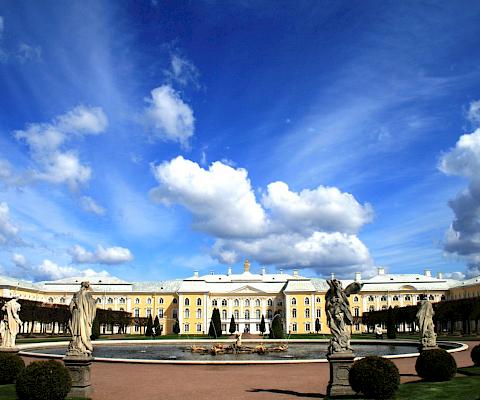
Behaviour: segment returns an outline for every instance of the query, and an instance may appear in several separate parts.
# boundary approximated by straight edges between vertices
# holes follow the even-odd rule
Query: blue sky
[[[328,276],[331,271],[350,278],[356,270],[369,274],[379,265],[395,273],[421,272],[426,267],[438,272],[472,275],[480,274],[480,184],[475,171],[480,165],[480,51],[480,5],[470,2],[405,2],[383,1],[341,2],[252,2],[170,1],[122,2],[107,1],[33,2],[0,0],[0,265],[4,274],[37,280],[79,275],[110,274],[129,280],[166,279],[193,275],[193,270],[225,272],[228,264],[239,270],[244,257],[271,270],[300,268],[306,276]]]

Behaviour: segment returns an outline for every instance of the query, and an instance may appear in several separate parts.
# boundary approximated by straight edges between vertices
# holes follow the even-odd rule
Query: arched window
[[[177,304],[178,302],[177,298],[174,298],[173,300],[173,304]]]
[[[385,306],[384,304],[382,307],[382,310],[386,310],[387,308],[386,304]]]
[[[97,304],[100,304],[102,302],[101,298],[97,298],[96,301]],[[53,302],[53,298],[50,298],[49,299],[50,302],[50,299],[52,299],[51,302]]]
[[[260,319],[260,310],[256,310],[255,313],[255,318]]]
[[[200,319],[202,316],[202,311],[201,309],[197,309],[196,316],[197,319]]]
[[[358,302],[359,300],[358,296],[354,296],[354,302]]]
[[[272,299],[268,299],[267,304],[269,306],[273,306],[273,300]]]
[[[369,312],[371,312],[375,311],[375,308],[372,304],[369,308]]]
[[[49,303],[53,303],[54,299],[53,301],[53,297],[49,297],[48,300]]]
[[[121,306],[119,310],[121,311],[124,311],[124,308],[122,307]]]
[[[305,318],[310,318],[310,310],[311,309],[307,308],[305,310]]]
[[[283,301],[281,300],[277,300],[277,306],[282,306],[283,305]]]
[[[446,299],[445,295],[442,295],[441,298],[442,302],[443,301]],[[478,295],[480,298],[480,293]]]
[[[258,307],[260,306],[260,301],[261,300],[257,299],[255,301],[255,306]]]
[[[108,298],[108,304],[113,304],[113,298]]]
[[[201,306],[202,304],[202,299],[201,298],[197,298],[197,306]]]
[[[189,306],[190,303],[188,298],[185,298],[184,303],[185,306]]]
[[[304,302],[305,305],[309,305],[310,304],[310,300],[309,297],[305,297]]]
[[[245,315],[245,319],[250,319],[250,312],[249,310],[245,310],[244,317]]]
[[[158,317],[160,318],[164,318],[164,309],[162,308],[161,307],[158,311]]]
[[[222,299],[222,304],[221,302],[222,306],[225,306],[223,307],[227,306],[227,300],[226,299]]]
[[[126,299],[124,298],[120,298],[119,301],[120,304],[125,304],[126,303]]]
[[[399,299],[400,298],[396,295],[394,296],[393,296],[392,300],[394,301],[398,301]]]
[[[236,299],[234,301],[234,306],[238,307],[239,305],[239,301],[240,300]]]
[[[222,319],[227,319],[227,312],[226,310],[222,310]]]
[[[316,299],[316,303],[321,303],[321,297],[317,297]]]
[[[434,300],[434,296],[433,295],[429,295],[429,300]]]
[[[297,316],[297,312],[296,308],[293,308],[292,311],[292,318],[296,318]]]
[[[250,306],[250,301],[251,300],[247,299],[245,301],[245,306],[248,307]]]
[[[147,298],[147,304],[152,304],[152,299],[151,298]]]
[[[404,299],[406,300],[404,301],[410,301],[411,300],[411,296],[409,295],[405,295]]]
[[[60,298],[60,303],[62,303],[62,304],[66,302],[66,299],[63,297]]]
[[[184,310],[184,318],[187,319],[190,317],[189,309],[188,308]]]
[[[159,299],[159,304],[164,304],[164,300],[161,296]]]
[[[216,300],[212,300],[212,306],[216,307],[218,305],[218,301],[215,299]]]
[[[140,303],[140,299],[138,298],[135,299],[135,304],[139,304]]]
[[[381,297],[381,301],[387,301],[387,296],[386,295],[382,295]]]
[[[270,319],[273,317],[273,313],[272,310],[268,309],[270,310],[267,310],[267,318]]]
[[[292,305],[296,305],[297,301],[296,303],[296,298],[292,298],[291,303]]]
[[[368,296],[368,301],[370,302],[374,301],[374,297],[372,296]]]
[[[239,312],[240,311],[236,310],[234,312],[234,319],[238,320],[239,318]]]

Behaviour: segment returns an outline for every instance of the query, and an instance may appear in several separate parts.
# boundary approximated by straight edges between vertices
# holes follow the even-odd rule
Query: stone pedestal
[[[93,359],[92,357],[74,356],[66,356],[63,360],[65,365],[69,371],[72,379],[72,386],[71,390],[66,398],[81,397],[87,398],[91,397],[93,389],[92,388],[90,378],[91,377],[90,368]]]
[[[4,353],[17,354],[19,353],[19,348],[15,347],[1,347],[0,345],[0,353]]]
[[[432,346],[424,345],[420,344],[419,347],[419,352],[427,351],[429,350],[438,349],[439,347],[435,345],[436,346]]]
[[[327,358],[329,362],[330,370],[330,378],[327,390],[327,397],[331,398],[345,396],[349,396],[357,394],[352,389],[349,383],[349,372],[354,360],[355,354],[351,352],[343,352],[328,354]]]

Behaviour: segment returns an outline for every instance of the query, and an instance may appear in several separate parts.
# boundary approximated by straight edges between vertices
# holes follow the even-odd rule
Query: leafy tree
[[[281,315],[279,311],[276,311],[271,323],[271,327],[269,337],[273,339],[283,338],[284,336],[283,323]]]
[[[397,330],[396,326],[395,317],[395,312],[391,306],[388,308],[387,317],[387,338],[391,339],[395,339]]]
[[[321,326],[319,318],[316,318],[315,323],[315,331],[318,335],[318,333],[321,329]]]
[[[98,318],[99,317],[95,317],[92,324],[92,328],[91,339],[94,340],[98,339],[100,336],[100,324]]]
[[[214,308],[212,312],[212,315],[209,328],[209,336],[215,338],[216,338],[220,337],[222,333],[221,326],[221,321],[220,312],[218,308]]]
[[[173,333],[177,335],[180,333],[180,326],[178,318],[177,318],[173,327]]]
[[[263,313],[262,316],[260,324],[260,331],[262,334],[263,335],[265,333],[266,329],[265,321]]]
[[[158,316],[156,316],[153,324],[154,332],[154,336],[160,336],[161,334],[161,329]]]
[[[234,334],[236,331],[236,325],[235,320],[233,315],[232,315],[229,328],[229,332],[232,334]]]
[[[149,337],[153,336],[153,323],[151,315],[148,316],[148,317],[146,329],[145,334],[145,336],[149,336]]]

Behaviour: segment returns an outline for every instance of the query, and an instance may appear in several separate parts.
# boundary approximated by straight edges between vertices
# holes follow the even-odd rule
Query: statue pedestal
[[[93,390],[90,382],[91,375],[90,368],[93,358],[90,356],[67,356],[63,360],[65,365],[69,371],[72,379],[72,386],[71,390],[67,396],[67,398],[83,397],[86,398],[90,398]]]
[[[1,347],[0,345],[0,353],[5,353],[16,354],[20,351],[19,348],[15,347]]]
[[[436,345],[434,346],[424,345],[420,344],[419,347],[419,352],[427,351],[430,350],[437,349],[440,348]]]
[[[352,389],[349,383],[349,372],[354,360],[355,356],[353,352],[349,351],[350,352],[341,352],[329,354],[327,356],[330,368],[330,378],[327,390],[327,397],[330,398],[344,396],[349,396],[357,394]]]

